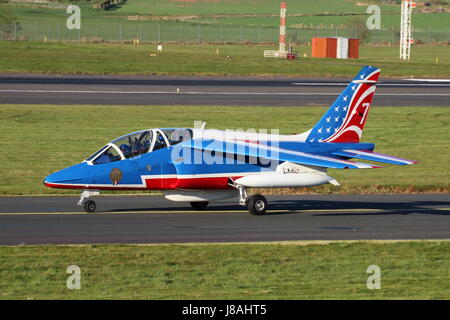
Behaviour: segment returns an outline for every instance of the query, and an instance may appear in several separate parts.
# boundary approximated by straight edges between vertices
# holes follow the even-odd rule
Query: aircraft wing
[[[398,165],[408,165],[416,163],[416,161],[400,158],[389,155],[374,152],[365,150],[350,150],[347,149],[333,152],[334,155],[341,156],[349,158],[353,158],[380,162]]]
[[[308,165],[321,167],[341,169],[352,169],[375,168],[381,167],[365,163],[346,160],[331,155],[322,155],[285,149],[273,146],[254,143],[244,143],[233,141],[207,140],[194,139],[182,143],[180,147],[202,151],[206,151],[226,154],[227,156],[234,155],[261,158],[276,161],[286,161],[304,165]]]

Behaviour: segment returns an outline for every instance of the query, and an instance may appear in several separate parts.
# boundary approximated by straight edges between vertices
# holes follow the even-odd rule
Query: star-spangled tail
[[[306,141],[311,143],[324,142],[358,143],[360,141],[377,83],[381,70],[371,66],[365,66],[349,84],[319,121],[311,130]]]

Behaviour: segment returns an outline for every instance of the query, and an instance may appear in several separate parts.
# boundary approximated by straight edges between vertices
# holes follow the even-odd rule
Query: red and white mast
[[[413,41],[411,34],[411,16],[412,10],[417,5],[411,0],[403,0],[401,6],[401,16],[400,39],[400,60],[410,60],[410,52],[411,44]]]
[[[287,6],[286,2],[282,1],[280,5],[280,19],[279,40],[279,50],[280,54],[282,54],[287,51],[286,50],[286,16]]]

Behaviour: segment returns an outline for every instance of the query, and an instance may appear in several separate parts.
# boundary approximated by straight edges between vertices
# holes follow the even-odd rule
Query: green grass
[[[325,111],[327,107],[255,107],[175,106],[75,106],[29,105],[0,105],[0,147],[1,152],[0,195],[11,195],[43,194],[69,192],[46,188],[42,184],[43,178],[53,172],[81,161],[108,142],[121,135],[137,130],[156,127],[192,127],[194,120],[206,120],[208,128],[227,129],[243,129],[254,128],[279,129],[281,134],[299,133],[307,130],[315,124]],[[423,191],[431,192],[448,190],[450,178],[450,156],[447,151],[450,116],[450,108],[442,107],[373,107],[364,132],[362,142],[376,142],[376,151],[419,161],[419,163],[411,166],[401,166],[387,165],[381,169],[351,170],[330,170],[330,175],[334,177],[341,183],[343,187],[318,187],[312,190],[319,192],[368,192]]]
[[[450,299],[450,278],[448,264],[450,245],[448,241],[420,241],[415,242],[377,243],[370,242],[348,243],[333,243],[325,245],[239,244],[177,245],[158,245],[146,246],[124,245],[49,246],[0,247],[0,299]],[[81,270],[81,290],[69,290],[66,286],[67,277],[66,268],[70,265],[78,265]],[[378,265],[381,269],[381,290],[369,290],[366,285],[369,275],[365,272],[370,265]]]
[[[202,1],[177,1],[155,0],[130,0],[115,13],[119,14],[127,14],[131,15],[136,14],[167,15],[202,15],[225,14],[279,14],[280,0],[238,0]],[[356,6],[353,0],[312,0],[292,1],[287,1],[288,12],[295,13],[299,12],[308,14],[333,13],[358,12],[362,13],[366,11],[366,6]],[[381,4],[380,7],[386,10],[396,10],[400,6]]]
[[[82,15],[81,32],[68,30],[65,27],[67,16],[65,9],[52,9],[36,6],[31,7],[18,4],[0,4],[0,10],[15,15],[21,27],[15,36],[18,39],[30,40],[55,39],[69,40],[98,39],[113,41],[131,40],[140,37],[143,41],[152,42],[182,41],[187,42],[231,42],[236,43],[248,41],[255,42],[276,42],[278,38],[279,14],[279,0],[228,0],[209,2],[200,1],[194,2],[183,2],[160,0],[153,1],[143,0],[129,0],[123,6],[107,11],[94,9],[91,3],[79,3]],[[308,41],[319,32],[319,36],[354,36],[351,30],[340,29],[337,35],[335,29],[349,24],[349,20],[358,15],[364,21],[369,16],[366,12],[367,5],[355,5],[356,1],[344,0],[304,0],[288,2],[288,14],[301,14],[306,16],[289,16],[287,20],[287,40],[295,43]],[[421,13],[416,11],[413,15],[414,38],[423,42],[450,42],[450,12]],[[398,5],[379,4],[381,8],[381,22],[383,31],[369,31],[367,43],[386,43],[392,41],[398,43],[398,33],[400,22],[400,9]],[[142,20],[129,20],[129,16],[140,16]],[[241,39],[241,26],[245,30]],[[324,26],[331,29],[316,29]],[[199,31],[199,25],[202,25],[203,31]],[[216,15],[234,15],[221,17]],[[183,27],[182,36],[179,29]],[[301,25],[303,29],[295,29]]]
[[[249,0],[191,1],[143,0],[128,0],[125,4],[113,10],[106,11],[94,9],[92,4],[80,2],[77,5],[81,7],[83,14],[89,17],[94,16],[104,16],[109,17],[113,16],[144,15],[160,16],[211,15],[241,15],[245,14],[260,15],[278,15],[280,10],[280,0]],[[300,1],[287,1],[288,5],[288,13],[320,14],[327,13],[365,13],[367,6],[358,6],[351,0],[304,0]],[[48,17],[58,17],[65,9],[50,9],[43,7],[32,6],[32,7],[14,4],[2,4],[24,17],[29,18],[38,16],[37,11],[41,16],[44,11]],[[383,11],[390,12],[394,12],[399,11],[400,6],[396,5],[378,4]]]
[[[383,77],[450,77],[450,46],[417,46],[412,48],[412,61],[406,62],[398,60],[398,47],[380,47],[362,46],[360,52],[360,59],[343,60],[308,58],[311,54],[311,46],[300,46],[295,48],[302,58],[294,60],[285,60],[263,57],[263,50],[268,49],[275,49],[275,46],[247,45],[163,45],[163,53],[157,54],[155,45],[110,44],[39,42],[25,42],[5,41],[0,43],[0,72],[38,73],[113,74],[171,74],[194,75],[254,75],[258,76],[273,75],[298,76],[339,76],[350,77],[358,72],[362,65],[373,65],[381,68]],[[227,55],[233,56],[231,60],[225,59]],[[158,55],[150,57],[150,53]],[[302,57],[307,54],[307,58]]]
[[[433,32],[438,31],[447,32],[450,27],[450,13],[444,12],[439,13],[413,13],[412,18],[415,32],[421,30],[430,28]],[[314,28],[321,25],[326,26],[332,25],[339,27],[348,23],[355,15],[336,15],[320,16],[310,15],[312,16],[287,17],[287,26],[292,28],[302,24],[306,27],[312,24]],[[223,23],[224,24],[229,24],[270,26],[275,27],[279,26],[279,18],[269,17],[238,17],[234,18],[224,18],[220,19],[206,18],[197,19],[201,22],[207,22],[213,24]],[[390,13],[382,14],[381,19],[381,28],[395,28],[398,30],[400,27],[400,10],[396,13]],[[355,16],[360,16],[365,21],[369,15],[362,14]]]

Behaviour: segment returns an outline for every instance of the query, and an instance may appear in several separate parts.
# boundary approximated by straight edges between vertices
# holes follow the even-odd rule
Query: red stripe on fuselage
[[[142,187],[122,187],[119,185],[115,187],[111,185],[110,187],[108,186],[85,185],[74,185],[68,184],[48,183],[46,181],[45,186],[46,186],[50,188],[71,189],[86,189],[107,190],[145,190],[148,188]]]
[[[228,184],[230,178],[234,180],[243,176],[231,176],[233,177],[210,177],[188,178],[176,179],[178,178],[157,178],[145,179],[145,187],[123,187],[119,185],[115,186],[81,185],[62,184],[45,182],[45,186],[52,188],[73,189],[86,189],[109,190],[153,190],[176,189],[228,189],[232,188]]]

